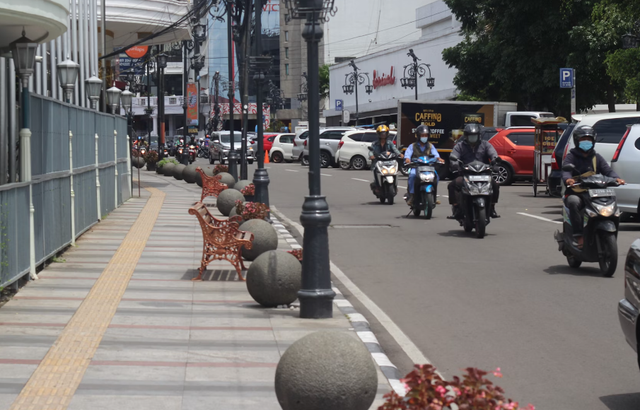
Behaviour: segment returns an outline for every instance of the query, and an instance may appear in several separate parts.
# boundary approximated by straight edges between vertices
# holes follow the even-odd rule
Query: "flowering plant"
[[[455,403],[460,410],[535,410],[534,406],[530,404],[524,408],[520,408],[518,403],[504,397],[503,389],[495,385],[485,377],[489,373],[475,368],[467,368],[465,374],[462,379],[456,376],[450,381],[444,380],[436,371],[435,367],[428,365],[415,365],[415,369],[403,379],[407,392],[404,397],[400,397],[396,392],[387,393],[384,397],[388,400],[377,410],[442,410],[450,407]],[[493,374],[497,377],[502,377],[499,367]]]
[[[240,192],[244,195],[247,196],[251,196],[255,195],[255,185],[252,183],[243,188]]]
[[[223,164],[219,164],[214,167],[213,174],[216,175],[220,173],[227,172],[228,172],[228,166],[222,165]]]
[[[266,204],[254,202],[249,202],[244,204],[239,199],[236,203],[236,213],[241,216],[244,220],[257,219],[265,219],[270,211]]]
[[[297,249],[294,249],[287,252],[289,253],[296,257],[300,262],[302,262],[303,254],[303,249],[301,248]]]
[[[157,151],[153,150],[152,150],[145,152],[144,158],[148,165],[149,164],[154,164],[158,162],[159,157]]]

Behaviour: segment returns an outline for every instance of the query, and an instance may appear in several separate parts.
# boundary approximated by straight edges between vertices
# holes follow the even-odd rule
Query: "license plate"
[[[435,168],[430,166],[420,166],[419,168],[418,166],[418,171],[421,172],[435,172]]]
[[[491,179],[491,177],[487,175],[470,175],[469,178],[470,181],[479,182],[489,182]]]
[[[615,196],[615,191],[612,189],[593,189],[589,190],[589,196],[592,197],[608,197]]]

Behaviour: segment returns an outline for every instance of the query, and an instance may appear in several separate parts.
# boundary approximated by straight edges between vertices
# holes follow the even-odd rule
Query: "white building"
[[[429,64],[431,75],[435,80],[435,86],[431,89],[427,87],[426,78],[430,76],[428,69],[425,76],[418,79],[418,100],[443,100],[452,99],[456,94],[456,88],[452,82],[457,71],[446,64],[442,58],[442,51],[459,43],[462,39],[459,32],[460,24],[443,1],[438,0],[416,10],[416,27],[420,29],[420,38],[397,47],[387,49],[355,59],[354,61],[360,72],[368,74],[368,79],[358,89],[358,107],[357,111],[355,93],[345,94],[342,87],[346,84],[347,76],[354,71],[347,61],[330,67],[330,109],[323,112],[329,126],[341,124],[341,111],[336,110],[336,102],[349,111],[353,120],[358,111],[359,124],[369,124],[381,121],[396,122],[398,99],[415,99],[415,89],[403,88],[400,79],[406,76],[405,67],[414,61],[407,54],[411,48],[416,56],[422,60],[418,62]],[[365,86],[370,83],[373,87],[372,94],[365,93]]]

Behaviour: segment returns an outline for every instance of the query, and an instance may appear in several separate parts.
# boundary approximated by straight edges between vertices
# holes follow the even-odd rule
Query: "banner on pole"
[[[198,109],[197,88],[195,83],[187,83],[187,126],[198,126]]]

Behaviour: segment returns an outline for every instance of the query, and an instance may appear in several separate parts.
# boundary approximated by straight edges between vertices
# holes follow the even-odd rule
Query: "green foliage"
[[[620,49],[608,55],[606,61],[607,67],[607,71],[611,77],[618,81],[624,83],[624,90],[627,101],[640,101],[640,49],[635,49]]]
[[[280,132],[280,131],[285,125],[282,121],[278,120],[276,120],[271,122],[270,127],[266,130],[269,131],[276,132]]]
[[[319,85],[320,97],[324,99],[328,97],[330,88],[330,80],[329,69],[330,65],[325,64],[320,67],[319,72]]]
[[[161,167],[168,163],[172,163],[178,166],[179,162],[173,158],[166,158],[158,162],[157,163],[157,167]]]
[[[53,257],[52,260],[54,263],[62,263],[66,262],[66,259],[59,257]]]

